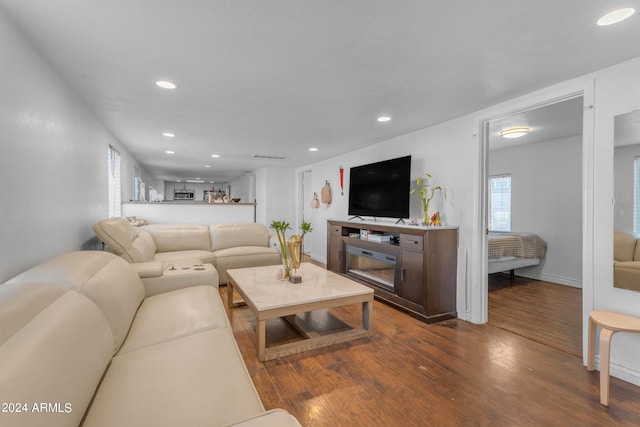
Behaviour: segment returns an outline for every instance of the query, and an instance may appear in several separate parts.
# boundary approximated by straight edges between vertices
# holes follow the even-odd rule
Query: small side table
[[[592,372],[595,368],[595,337],[598,326],[602,327],[599,338],[600,370],[600,399],[601,405],[609,406],[610,374],[610,356],[611,340],[614,333],[619,332],[623,332],[640,333],[640,318],[612,312],[595,310],[590,313],[588,332],[588,362],[587,369]]]

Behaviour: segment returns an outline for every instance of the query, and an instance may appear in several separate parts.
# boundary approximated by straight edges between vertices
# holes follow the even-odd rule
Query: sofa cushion
[[[204,250],[180,250],[182,251],[168,252],[162,252],[156,253],[153,259],[164,263],[178,262],[187,260],[198,259],[202,263],[206,263],[213,264],[214,256],[212,252]]]
[[[241,357],[231,330],[226,328],[208,330],[115,356],[104,378],[86,415],[84,426],[156,426],[160,425],[175,426],[225,426],[263,413],[264,409]]]
[[[113,345],[113,336],[103,314],[93,302],[76,292],[55,285],[23,283],[19,284],[7,284],[0,286],[0,402],[28,404],[28,411],[19,413],[0,413],[0,424],[8,426],[60,426],[79,425],[112,355]],[[33,412],[33,405],[41,403],[60,404],[55,412]]]
[[[216,251],[214,253],[215,258],[214,263],[219,276],[219,283],[223,284],[227,283],[227,278],[226,271],[229,269],[254,267],[281,264],[281,255],[276,249],[267,247],[255,246],[245,246],[243,247],[233,247]]]
[[[156,246],[154,241],[150,234],[145,231],[134,228],[129,221],[124,218],[108,218],[100,221],[94,224],[92,228],[98,238],[108,246],[108,251],[120,256],[129,262],[143,262],[152,261],[156,250]]]
[[[216,288],[211,286],[196,286],[160,294],[146,298],[141,305],[125,342],[118,354],[122,354],[137,349],[195,333],[206,329],[223,328],[229,328],[229,322],[223,305]]]
[[[194,250],[211,251],[211,242],[210,238],[209,227],[205,225],[193,224],[155,224],[143,227],[143,230],[149,232],[153,238],[157,248],[156,252],[171,252],[187,250]]]
[[[130,326],[138,308],[145,295],[144,285],[129,263],[113,254],[97,251],[78,251],[66,253],[50,259],[11,279],[7,283],[45,282],[75,290],[91,299],[102,311],[113,332],[114,345],[112,353],[117,352],[126,338]]]
[[[635,257],[636,242],[636,238],[630,234],[618,231],[614,231],[614,260],[622,262],[628,261],[632,261],[637,260]]]
[[[269,247],[269,231],[264,225],[256,223],[236,223],[234,224],[220,224],[210,226],[211,234],[211,242],[212,250],[216,251],[232,247],[255,246]]]

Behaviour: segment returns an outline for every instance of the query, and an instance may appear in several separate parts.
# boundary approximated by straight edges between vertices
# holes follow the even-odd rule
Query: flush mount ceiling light
[[[214,158],[218,158],[221,156],[217,154],[212,154],[211,157]]]
[[[391,118],[387,116],[380,116],[382,117],[378,117],[377,120],[379,122],[387,122],[391,120]]]
[[[173,82],[160,80],[161,81],[156,81],[155,84],[161,88],[166,89],[176,89],[177,86]]]
[[[610,12],[603,16],[597,21],[597,25],[601,26],[605,26],[615,24],[620,22],[630,17],[635,13],[635,9],[631,8],[622,8]]]
[[[211,168],[211,165],[204,165],[205,168]]]
[[[520,126],[521,127],[513,127],[504,129],[500,131],[500,135],[505,138],[519,138],[524,136],[529,133],[530,129],[528,127],[524,127]]]
[[[175,154],[175,152],[170,150],[166,150],[165,153],[168,154]]]
[[[165,132],[164,131],[163,136],[171,138],[175,137],[175,134],[174,134],[170,132]]]
[[[318,150],[318,148],[314,147],[310,147],[308,150],[308,151],[313,152],[317,152]]]

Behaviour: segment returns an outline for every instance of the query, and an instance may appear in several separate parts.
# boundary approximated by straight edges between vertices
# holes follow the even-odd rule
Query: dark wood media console
[[[385,225],[369,222],[350,222],[329,220],[328,225],[327,269],[342,274],[373,288],[377,299],[395,306],[424,321],[430,323],[457,317],[456,304],[458,227],[426,227]],[[376,240],[366,240],[360,237],[361,230],[367,230]]]

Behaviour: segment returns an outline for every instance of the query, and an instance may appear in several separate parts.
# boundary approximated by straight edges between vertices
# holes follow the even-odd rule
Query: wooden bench
[[[619,332],[623,332],[640,333],[640,318],[622,314],[605,311],[599,311],[595,310],[590,313],[588,336],[588,362],[587,369],[592,372],[595,368],[595,337],[598,325],[601,327],[599,342],[600,366],[600,403],[606,406],[609,406],[610,374],[610,359],[611,339],[614,333]]]

